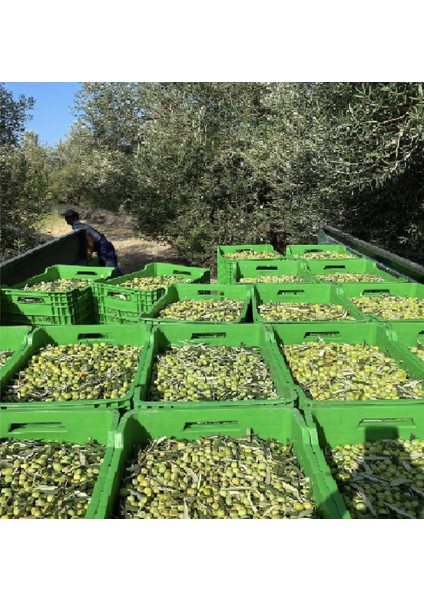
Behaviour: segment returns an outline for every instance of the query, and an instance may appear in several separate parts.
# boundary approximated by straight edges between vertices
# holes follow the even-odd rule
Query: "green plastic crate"
[[[151,327],[149,323],[128,326],[116,325],[101,326],[97,325],[78,325],[71,327],[37,327],[32,333],[27,346],[19,354],[12,364],[8,363],[5,367],[5,372],[0,381],[0,387],[2,394],[16,373],[24,368],[30,359],[39,349],[47,344],[52,344],[105,343],[119,346],[123,345],[140,346],[140,361],[134,379],[126,395],[122,397],[113,398],[77,400],[44,403],[40,402],[0,402],[0,410],[5,411],[18,409],[27,411],[40,409],[40,405],[45,406],[54,413],[63,410],[71,409],[110,408],[125,410],[131,409],[131,402],[136,388],[139,384],[142,370],[143,351],[148,341]]]
[[[227,408],[210,407],[199,410],[164,411],[147,413],[135,410],[126,414],[120,423],[119,432],[116,437],[117,443],[113,455],[107,479],[96,515],[98,519],[111,518],[117,515],[120,485],[124,475],[127,461],[132,458],[136,446],[146,446],[149,441],[163,437],[192,440],[211,435],[227,435],[235,438],[245,436],[249,428],[255,434],[264,439],[273,438],[282,443],[293,442],[294,450],[305,473],[310,478],[312,499],[316,502],[320,516],[327,518],[341,518],[340,508],[331,499],[337,495],[337,487],[331,477],[321,471],[316,460],[317,450],[312,448],[308,429],[300,413],[294,409],[282,407],[278,408],[248,407],[243,411]]]
[[[98,323],[135,323],[140,322],[142,314],[150,311],[158,300],[165,294],[167,288],[163,287],[152,290],[139,290],[122,287],[120,284],[135,278],[162,276],[163,275],[177,277],[183,279],[189,279],[191,283],[210,283],[210,271],[202,268],[168,263],[150,263],[142,270],[110,280],[106,283],[97,283],[93,285],[93,293],[95,316]]]
[[[340,284],[341,291],[349,302],[353,298],[372,296],[378,296],[382,294],[387,294],[395,296],[422,299],[424,299],[424,285],[416,283],[393,283],[362,283]],[[371,313],[365,313],[361,311],[364,315],[378,322],[385,322],[390,321]],[[419,319],[406,319],[401,322],[415,322]]]
[[[19,354],[20,351],[27,345],[31,327],[25,326],[2,326],[0,329],[0,350],[5,351],[13,351],[13,355],[9,357],[8,361],[4,366],[0,367],[0,380],[6,372],[6,366],[14,361]]]
[[[312,285],[296,284],[284,284],[273,283],[269,284],[255,284],[252,296],[252,307],[253,321],[259,323],[276,323],[281,322],[290,323],[296,323],[321,322],[326,323],[335,321],[324,320],[318,321],[297,321],[293,320],[277,321],[272,321],[264,320],[259,311],[260,305],[271,302],[276,303],[307,303],[330,304],[337,304],[342,306],[347,310],[348,314],[356,320],[367,321],[369,320],[354,306],[347,302],[337,286],[329,284],[316,284]]]
[[[337,445],[354,444],[383,439],[394,439],[398,437],[408,439],[412,435],[421,440],[424,439],[424,405],[392,406],[383,406],[355,407],[343,408],[339,406],[330,410],[318,407],[312,412],[305,411],[305,419],[312,432],[312,444],[315,449],[315,431],[318,436],[318,445],[323,451],[326,446],[333,447]],[[350,518],[350,514],[339,491],[332,497],[335,502],[342,510],[344,518]],[[324,472],[325,467],[329,468],[326,462],[324,466],[321,461],[325,459],[324,454],[319,453],[316,458]],[[329,471],[335,485],[337,484]]]
[[[245,245],[233,245],[217,246],[217,281],[221,284],[230,284],[235,283],[233,272],[234,266],[236,261],[226,258],[226,255],[235,252],[249,251],[266,252],[277,252],[271,244],[247,244]],[[286,257],[282,255],[278,255],[275,260],[282,260]]]
[[[215,284],[198,285],[196,284],[174,284],[169,286],[165,294],[153,307],[151,311],[142,315],[145,318],[154,322],[167,323],[175,323],[179,320],[166,318],[160,316],[160,311],[171,304],[187,299],[194,300],[209,300],[228,299],[242,301],[244,302],[240,316],[237,320],[231,323],[243,323],[247,321],[250,316],[251,300],[251,286],[245,286],[241,287],[233,285]],[[189,323],[216,323],[216,321],[182,321]]]
[[[333,273],[340,273],[342,272],[351,274],[358,273],[364,274],[365,273],[375,275],[382,278],[386,281],[391,281],[396,282],[405,281],[405,279],[396,277],[389,274],[382,270],[378,269],[376,263],[366,259],[350,259],[345,261],[335,261],[311,260],[307,261],[306,265],[313,279],[320,283],[330,283],[332,282],[317,279],[317,276],[322,275],[327,275]],[[374,281],[370,283],[374,286]]]
[[[65,292],[44,292],[25,290],[25,286],[42,282],[48,282],[60,279],[89,279],[94,281],[111,277],[116,269],[107,267],[89,267],[70,265],[55,265],[48,268],[42,273],[14,286],[3,288],[2,293],[4,300],[4,306],[2,306],[2,316],[4,324],[62,325],[94,322],[92,292],[90,284],[84,288],[72,290]]]
[[[11,410],[2,412],[0,422],[0,438],[8,438],[18,440],[34,440],[56,442],[66,442],[78,444],[84,444],[91,438],[96,442],[105,446],[105,454],[86,514],[84,518],[94,518],[101,500],[108,470],[112,457],[119,417],[118,411],[108,410],[93,410],[89,409],[82,411],[62,411],[58,414],[57,412],[48,410],[39,410],[29,411]]]
[[[188,406],[197,409],[211,406],[211,402],[220,406],[239,407],[274,404],[279,405],[293,405],[296,397],[294,389],[282,375],[280,370],[284,369],[284,362],[275,343],[273,332],[258,324],[192,324],[184,323],[170,324],[156,324],[151,329],[150,341],[146,350],[141,377],[141,385],[136,391],[134,397],[134,408],[146,410],[170,409],[182,410]],[[170,402],[149,400],[149,390],[151,377],[155,356],[166,352],[171,345],[180,347],[187,344],[199,344],[220,345],[237,347],[243,344],[247,347],[253,347],[259,349],[262,356],[268,366],[278,397],[277,399],[268,399],[229,401]]]
[[[339,253],[346,254],[346,259],[350,259],[350,256],[357,259],[358,255],[356,255],[343,245],[339,244],[325,244],[323,245],[287,245],[286,250],[286,254],[287,258],[296,259],[302,259],[304,254],[313,255],[317,255],[322,252],[335,252]],[[311,259],[307,259],[308,261]]]
[[[335,323],[285,324],[273,324],[268,326],[274,333],[277,342],[283,351],[285,345],[303,344],[307,342],[322,339],[329,342],[359,344],[364,343],[378,347],[383,352],[394,359],[400,367],[404,369],[415,380],[424,381],[424,365],[420,365],[415,361],[411,360],[411,354],[389,336],[386,329],[380,324],[369,322],[363,322],[345,323],[340,321]],[[286,361],[284,367],[284,376],[288,377],[288,381],[291,385],[295,385],[298,397],[298,403],[301,410],[314,410],[318,407],[353,406],[393,405],[404,406],[419,404],[424,404],[424,399],[413,399],[409,398],[393,400],[386,399],[368,400],[314,400],[307,396],[302,387],[294,380]]]
[[[34,326],[60,326],[86,324],[94,324],[95,320],[93,316],[93,304],[84,302],[83,307],[73,306],[69,307],[67,299],[62,303],[60,299],[55,299],[53,304],[47,302],[42,304],[32,305],[30,310],[40,314],[27,314],[28,310],[25,305],[22,311],[13,304],[7,313],[3,313],[2,325],[26,325],[30,323]]]
[[[404,322],[398,322],[392,321],[386,324],[387,334],[397,343],[403,347],[411,356],[411,360],[415,361],[418,365],[422,366],[423,362],[418,356],[408,350],[412,347],[416,347],[420,343],[424,348],[424,321]]]
[[[311,275],[302,261],[290,260],[272,260],[268,261],[236,261],[231,270],[231,284],[236,283],[242,285],[252,285],[252,283],[246,283],[239,281],[243,278],[253,278],[263,276],[270,276],[293,275],[297,276],[307,283],[315,282],[315,280]]]

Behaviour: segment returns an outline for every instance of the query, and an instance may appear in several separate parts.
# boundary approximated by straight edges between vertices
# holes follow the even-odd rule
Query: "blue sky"
[[[70,109],[73,105],[74,95],[81,87],[79,83],[53,82],[4,82],[4,86],[7,90],[12,92],[15,100],[17,100],[20,94],[33,97],[35,101],[34,109],[29,113],[33,116],[26,124],[26,128],[33,131],[39,135],[39,140],[41,144],[47,143],[53,147],[61,138],[62,142],[66,137],[72,124],[76,118],[71,114]]]

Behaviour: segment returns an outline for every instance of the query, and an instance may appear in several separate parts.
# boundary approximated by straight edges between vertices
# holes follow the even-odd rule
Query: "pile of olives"
[[[151,384],[148,397],[148,401],[183,402],[214,401],[228,401],[266,399],[278,399],[267,365],[257,348],[235,347],[230,347],[222,345],[210,346],[202,344],[177,347],[171,347],[167,352],[156,356],[152,371]]]
[[[355,319],[349,313],[347,309],[341,305],[335,304],[312,303],[304,302],[269,302],[259,306],[259,312],[262,319],[266,321],[300,321],[335,320],[350,320]]]
[[[230,299],[218,299],[195,300],[187,299],[172,303],[159,312],[158,318],[172,319],[190,321],[205,321],[228,322],[233,322],[237,321],[241,318],[244,302]]]
[[[409,440],[397,438],[354,444],[338,445],[332,448],[326,448],[326,458],[352,518],[412,518],[424,518],[424,442],[416,439]]]
[[[371,314],[386,320],[420,319],[424,321],[424,299],[398,296],[382,293],[377,296],[369,296],[354,298],[350,298],[350,301],[356,305],[360,310],[366,314]]]
[[[225,253],[225,258],[229,260],[276,260],[281,259],[284,257],[277,252],[263,251],[250,251],[247,250],[243,251],[238,251],[226,254]]]
[[[90,440],[84,445],[64,443],[33,441],[21,441],[6,439],[0,441],[0,515],[2,519],[15,518],[47,518],[64,519],[84,517],[98,476],[105,451],[105,447]]]
[[[424,361],[424,345],[421,343],[419,341],[417,345],[418,346],[409,348],[410,351],[417,355],[420,359]]]
[[[102,343],[82,344],[48,345],[32,356],[25,368],[17,373],[13,381],[8,385],[2,401],[7,402],[58,402],[62,401],[119,398],[126,395],[137,370],[141,348],[127,345],[119,346]]]
[[[119,517],[132,519],[167,518],[208,518],[250,519],[311,518],[316,517],[316,506],[312,500],[309,481],[305,476],[293,451],[291,443],[281,444],[272,439],[265,441],[255,436],[237,439],[223,436],[211,436],[192,441],[162,438],[153,442],[146,449],[139,449],[135,460],[130,463],[120,491]]]
[[[325,274],[316,274],[315,276],[318,281],[340,283],[372,282],[385,282],[384,278],[376,275],[365,273],[358,273],[336,272]]]
[[[14,351],[2,350],[0,352],[0,367],[3,367],[7,362],[12,355]]]
[[[139,290],[154,290],[167,287],[172,284],[184,283],[188,283],[191,281],[190,279],[164,275],[148,277],[136,277],[120,283],[116,284],[121,287]]]
[[[365,400],[415,398],[424,398],[424,390],[420,381],[411,380],[407,372],[399,367],[395,360],[381,352],[378,347],[365,344],[331,343],[321,340],[298,345],[285,345],[283,350],[291,371],[294,377],[309,396],[314,400]]]
[[[246,277],[240,278],[239,283],[297,283],[301,283],[305,281],[302,277],[295,275],[267,275],[269,276],[262,275],[264,276],[250,277]]]
[[[42,292],[65,292],[80,288],[86,287],[92,284],[92,280],[71,278],[69,279],[57,279],[52,281],[44,282],[40,282],[32,284],[26,285],[23,290]]]
[[[320,251],[318,252],[307,252],[300,254],[294,256],[294,258],[306,260],[344,260],[358,258],[358,257],[353,255],[349,253],[345,253],[329,251]]]

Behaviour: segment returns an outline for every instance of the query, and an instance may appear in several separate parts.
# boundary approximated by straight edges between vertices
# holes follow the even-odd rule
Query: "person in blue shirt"
[[[79,213],[73,209],[65,210],[64,216],[65,220],[68,225],[71,225],[73,230],[85,229],[87,239],[87,260],[91,259],[94,251],[98,256],[100,266],[113,267],[117,269],[119,275],[122,273],[117,264],[117,257],[115,249],[112,243],[108,241],[106,237],[88,224],[80,222]]]

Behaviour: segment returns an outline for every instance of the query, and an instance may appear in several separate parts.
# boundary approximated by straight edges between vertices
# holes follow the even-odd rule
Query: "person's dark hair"
[[[65,219],[76,217],[78,220],[79,218],[79,213],[76,211],[72,209],[69,209],[65,211],[64,216]]]

